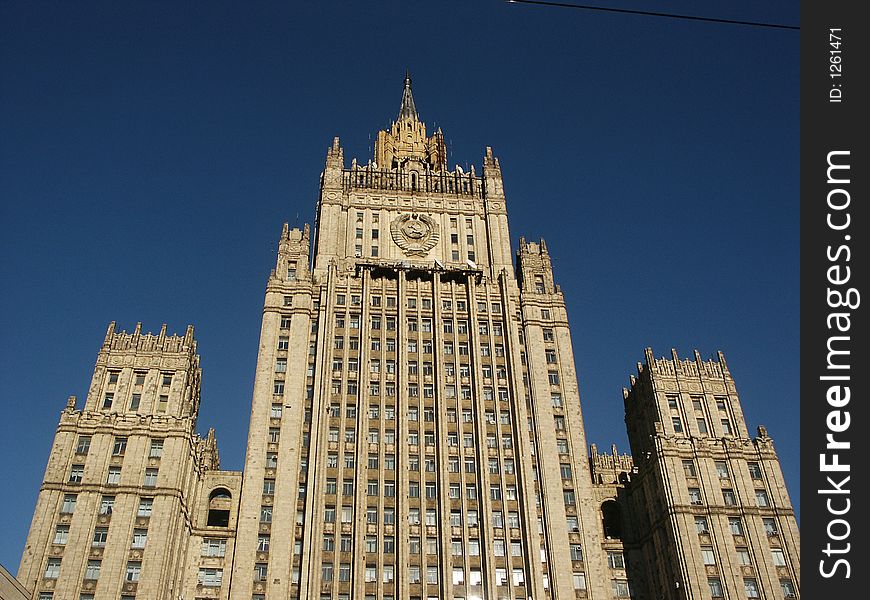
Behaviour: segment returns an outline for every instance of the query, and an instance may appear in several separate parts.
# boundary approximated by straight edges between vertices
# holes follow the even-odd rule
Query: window
[[[89,560],[87,563],[85,577],[83,578],[90,580],[95,580],[99,579],[101,564],[101,560]]]
[[[698,534],[709,534],[709,527],[708,522],[706,517],[700,516],[695,516],[695,524],[696,530]]]
[[[129,410],[134,411],[138,411],[141,401],[141,394],[135,393],[131,395],[131,400]]]
[[[742,566],[752,566],[751,557],[749,551],[747,547],[737,547],[736,550],[737,562]]]
[[[583,559],[582,547],[581,544],[573,543],[570,546],[570,556],[572,561],[582,561]]]
[[[722,428],[724,435],[731,435],[732,433],[730,422],[728,419],[722,419],[721,422]]]
[[[275,479],[264,479],[263,484],[263,495],[273,495],[275,490]]]
[[[586,590],[587,587],[585,573],[581,572],[575,572],[572,574],[573,588],[576,590]]]
[[[142,517],[150,517],[152,513],[153,509],[153,498],[140,498],[137,514],[137,516]]]
[[[766,507],[770,506],[770,503],[768,495],[766,491],[762,489],[756,489],[755,492],[756,500],[759,507]]]
[[[270,536],[266,534],[258,534],[258,539],[257,552],[268,552],[270,547]]]
[[[704,565],[714,565],[716,564],[714,551],[712,547],[706,546],[701,546],[701,557]]]
[[[725,505],[730,506],[736,506],[737,502],[735,493],[733,489],[723,489],[722,492]]]
[[[254,581],[266,581],[268,573],[268,567],[267,563],[256,563],[254,567]]]
[[[780,580],[781,591],[784,598],[795,598],[796,594],[794,585],[792,581],[787,579]]]
[[[717,474],[720,479],[728,479],[730,476],[728,468],[727,463],[723,461],[716,461],[715,466]]]
[[[427,566],[427,583],[438,585],[438,566]]]
[[[111,515],[113,511],[115,500],[115,496],[102,496],[100,508],[99,513],[103,515]]]
[[[60,545],[64,545],[68,542],[69,529],[69,525],[58,525],[55,531],[55,535],[53,540],[53,544]]]
[[[708,585],[710,593],[713,598],[720,598],[724,597],[724,594],[721,582],[719,578],[708,578]]]
[[[372,583],[377,582],[377,565],[366,565],[365,570],[364,580],[368,583]]]
[[[775,518],[763,518],[763,524],[765,532],[768,537],[778,535],[778,528],[777,523]]]
[[[104,547],[107,541],[108,529],[107,527],[98,527],[94,529],[94,534],[92,540],[92,547]]]
[[[607,551],[608,566],[613,569],[624,569],[625,565],[624,556],[622,552],[614,551]]]
[[[72,465],[68,481],[70,483],[81,483],[83,478],[84,470],[84,465],[77,464],[79,465]]]
[[[548,380],[551,385],[559,385],[560,381],[558,372],[553,371],[549,371],[548,374]]]
[[[202,556],[215,557],[223,557],[226,553],[226,540],[218,538],[204,538],[201,552]]]
[[[154,439],[156,440],[151,440],[149,452],[149,458],[160,458],[162,455],[164,443],[163,439]]]
[[[133,529],[133,541],[130,545],[131,548],[144,548],[146,543],[148,542],[148,529]]]
[[[138,582],[140,577],[141,569],[141,562],[137,561],[131,561],[127,563],[126,569],[125,580],[129,582]]]
[[[60,571],[61,559],[59,558],[49,558],[46,565],[46,569],[44,574],[44,578],[49,579],[58,579]]]
[[[698,488],[689,488],[688,490],[690,503],[693,505],[701,505],[702,503],[701,490]]]
[[[91,442],[91,436],[79,436],[76,448],[76,454],[84,455],[88,454]]]
[[[696,419],[696,420],[699,432],[701,435],[705,435],[708,433],[708,429],[707,425],[706,420],[702,418],[701,418]]]
[[[627,580],[615,579],[612,582],[613,595],[618,598],[629,598],[631,595],[630,588]]]
[[[685,460],[682,462],[685,475],[692,478],[697,477],[697,473],[694,461],[690,460]]]
[[[154,468],[148,468],[145,472],[143,484],[144,487],[155,487],[157,482],[158,473],[158,469]]]
[[[761,468],[758,462],[751,462],[747,464],[748,470],[750,475],[753,480],[759,480],[763,477]]]
[[[778,548],[771,549],[773,564],[778,567],[786,566],[786,562],[785,557],[783,550]]]
[[[107,393],[104,398],[103,404],[102,408],[106,410],[111,409],[113,402],[113,394],[111,393]]]
[[[682,433],[683,431],[683,427],[681,419],[678,417],[672,417],[672,422],[673,428],[675,433]]]
[[[200,568],[198,575],[198,582],[205,587],[220,587],[222,580],[222,569],[208,568]]]
[[[745,593],[747,598],[760,598],[760,594],[758,585],[756,580],[751,578],[745,578],[744,581],[744,587]]]
[[[106,481],[107,485],[117,485],[120,483],[121,473],[121,467],[113,466],[109,467]]]
[[[733,535],[742,536],[744,535],[744,533],[741,518],[739,517],[728,517],[730,531]]]
[[[280,336],[278,340],[278,344],[277,349],[280,350],[288,350],[289,348],[289,337],[287,336]]]

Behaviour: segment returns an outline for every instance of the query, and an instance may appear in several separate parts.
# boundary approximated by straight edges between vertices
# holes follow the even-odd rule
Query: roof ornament
[[[404,85],[402,101],[399,116],[399,120],[419,120],[411,90],[411,79],[409,71],[407,69],[404,80]]]

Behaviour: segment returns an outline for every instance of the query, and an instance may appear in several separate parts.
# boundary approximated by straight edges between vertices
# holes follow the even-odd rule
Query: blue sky
[[[799,345],[798,32],[506,4],[495,0],[472,2],[293,3],[287,2],[3,2],[0,6],[0,283],[0,397],[5,413],[0,446],[5,491],[0,512],[0,562],[16,571],[55,429],[68,394],[84,398],[107,323],[158,331],[162,323],[177,332],[194,323],[204,372],[199,430],[216,427],[224,468],[242,469],[265,282],[273,263],[282,223],[312,223],[320,170],[333,136],[340,135],[346,156],[368,160],[372,138],[398,111],[404,70],[411,69],[417,106],[423,120],[444,130],[452,164],[480,166],[485,146],[492,146],[503,167],[512,237],[546,238],[568,306],[589,441],[627,451],[621,393],[647,345],[658,355],[724,352],[742,400],[750,431],[764,423],[775,441],[793,501],[799,503]],[[621,7],[798,25],[798,1],[626,2]]]

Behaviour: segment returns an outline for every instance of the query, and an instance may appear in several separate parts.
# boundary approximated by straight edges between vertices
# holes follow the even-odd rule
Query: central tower
[[[410,77],[406,76],[399,115],[387,131],[379,131],[373,159],[347,164],[338,137],[327,152],[318,202],[315,240],[309,241],[309,228],[282,232],[276,267],[267,285],[240,512],[232,594],[237,597],[361,599],[449,598],[610,597],[609,581],[586,580],[585,569],[600,553],[583,553],[582,548],[601,547],[597,507],[594,503],[564,299],[554,282],[546,244],[520,242],[515,276],[500,164],[487,147],[480,172],[448,169],[443,133],[428,135],[413,99]]]

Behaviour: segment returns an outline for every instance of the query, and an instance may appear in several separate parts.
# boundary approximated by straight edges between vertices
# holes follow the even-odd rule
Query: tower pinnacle
[[[418,117],[412,93],[410,72],[406,70],[404,81],[403,97],[399,114],[399,120],[418,120]]]

